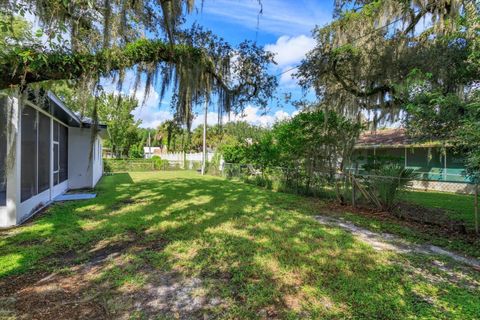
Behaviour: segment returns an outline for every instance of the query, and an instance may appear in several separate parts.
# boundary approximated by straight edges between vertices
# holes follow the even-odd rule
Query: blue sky
[[[311,33],[316,24],[322,26],[331,20],[334,0],[262,0],[263,8],[263,13],[259,16],[260,6],[257,0],[204,0],[202,9],[200,0],[197,3],[197,10],[187,17],[187,25],[195,22],[219,35],[232,44],[237,44],[246,39],[254,41],[277,54],[276,59],[278,66],[272,66],[271,74],[278,74],[297,65],[314,44]],[[134,111],[135,118],[142,120],[142,127],[155,127],[163,121],[173,116],[169,107],[169,96],[160,104],[156,87],[143,105]],[[272,102],[265,115],[259,107],[253,105],[246,108],[243,117],[239,116],[234,119],[242,119],[258,125],[271,125],[277,118],[281,119],[289,116],[295,112],[295,108],[289,104],[279,108],[276,102]],[[287,93],[292,93],[294,98],[300,97],[301,91],[295,80],[290,78],[293,71],[284,74],[278,78],[280,85],[277,92],[280,97]],[[208,124],[216,124],[218,115],[213,111],[208,114]],[[201,123],[201,119],[194,120],[194,127]]]

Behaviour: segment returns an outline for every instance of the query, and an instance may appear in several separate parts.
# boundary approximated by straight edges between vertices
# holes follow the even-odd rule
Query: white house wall
[[[72,189],[87,188],[92,187],[92,167],[89,161],[91,146],[91,129],[83,128],[70,128],[69,135],[69,188]]]
[[[101,138],[97,136],[94,145],[94,151],[95,149],[94,155],[92,158],[93,168],[93,172],[92,174],[93,178],[92,187],[96,185],[102,176],[103,174],[103,169],[102,148],[102,142]]]
[[[71,189],[93,188],[101,177],[103,173],[103,164],[101,150],[101,139],[97,136],[92,147],[92,128],[75,128],[71,127],[69,131],[69,183],[68,187]]]

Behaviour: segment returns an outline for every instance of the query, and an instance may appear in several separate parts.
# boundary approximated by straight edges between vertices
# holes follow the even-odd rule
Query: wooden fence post
[[[354,180],[355,178],[353,174],[350,174],[351,183],[352,193],[352,206],[355,207],[356,207],[356,195],[355,180]]]

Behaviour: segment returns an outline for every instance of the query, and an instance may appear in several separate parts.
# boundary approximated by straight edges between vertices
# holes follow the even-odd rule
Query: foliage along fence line
[[[467,226],[461,221],[453,221],[443,212],[437,210],[425,208],[415,208],[412,203],[405,203],[399,200],[402,192],[409,190],[416,175],[413,170],[395,166],[385,166],[381,172],[367,173],[360,173],[352,171],[340,172],[329,172],[317,170],[307,173],[299,168],[293,168],[277,167],[264,169],[250,164],[240,164],[226,163],[221,173],[223,177],[257,185],[271,190],[310,196],[327,200],[332,200],[339,204],[374,208],[392,213],[398,217],[435,225],[463,232]],[[474,195],[474,216],[475,230],[478,234],[478,195]]]
[[[255,184],[272,190],[338,200],[342,204],[350,203],[354,205],[364,202],[373,203],[378,209],[389,210],[393,207],[397,194],[410,186],[415,174],[408,170],[390,169],[390,175],[366,174],[361,174],[350,172],[342,172],[314,170],[308,173],[298,168],[292,168],[278,167],[263,169],[250,164],[241,164],[225,163],[222,175],[229,179],[240,179],[246,182]]]
[[[154,159],[103,159],[104,168],[104,172],[108,174],[111,173],[138,172],[148,171],[171,170],[181,169],[181,163],[152,158]]]
[[[182,161],[175,161],[165,160],[155,155],[152,159],[103,159],[104,173],[109,174],[117,173],[134,172],[162,171],[179,170],[188,170],[199,171],[201,168],[201,161],[196,161],[192,160],[184,162]],[[207,169],[217,175],[221,173],[215,172],[213,164],[210,163]]]

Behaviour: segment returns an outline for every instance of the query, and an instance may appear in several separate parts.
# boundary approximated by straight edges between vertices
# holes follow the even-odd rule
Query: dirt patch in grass
[[[3,291],[0,300],[5,301],[10,301],[9,305],[4,305],[3,313],[11,315],[15,319],[79,319],[83,318],[96,319],[105,318],[105,309],[97,299],[97,294],[91,294],[91,287],[85,273],[77,268],[73,268],[66,274],[62,272],[47,274],[49,273],[32,273],[10,278],[8,282],[0,283]]]
[[[422,245],[412,243],[394,235],[386,233],[376,233],[343,220],[325,216],[315,216],[315,219],[322,224],[330,226],[339,227],[349,232],[360,240],[372,246],[372,248],[378,251],[391,251],[402,254],[408,254],[413,253],[425,255],[431,257],[431,262],[434,268],[427,268],[424,266],[415,266],[409,263],[401,265],[413,273],[423,277],[432,283],[439,283],[446,280],[451,283],[455,283],[460,286],[467,287],[472,290],[476,290],[480,289],[480,282],[475,281],[471,275],[472,272],[480,272],[480,261],[474,258],[462,256],[435,246],[426,244]],[[440,256],[447,257],[463,265],[461,266],[447,263],[437,260],[435,256]],[[438,269],[441,273],[432,273],[432,269]]]
[[[0,280],[0,318],[25,319],[129,319],[133,315],[137,315],[141,318],[155,318],[160,315],[166,318],[185,319],[204,319],[212,309],[224,308],[222,300],[211,296],[205,285],[205,281],[198,277],[186,277],[177,272],[159,270],[150,265],[147,260],[135,260],[138,254],[145,250],[162,251],[167,242],[156,239],[150,240],[130,234],[121,241],[100,241],[87,252],[78,252],[71,250],[48,258],[57,271],[51,272],[32,272]]]
[[[217,297],[210,297],[202,279],[195,277],[185,277],[175,272],[154,272],[150,278],[148,283],[138,290],[134,290],[126,295],[121,297],[123,306],[129,304],[129,312],[133,310],[145,316],[150,317],[160,314],[174,318],[185,319],[205,319],[213,308],[221,308],[223,303],[221,299]],[[128,302],[124,300],[127,298]]]
[[[442,229],[447,230],[451,233],[458,234],[466,234],[467,232],[466,227],[464,222],[452,220],[446,210],[438,208],[428,208],[415,204],[404,202],[400,202],[394,212],[395,215],[404,220],[412,221]]]

